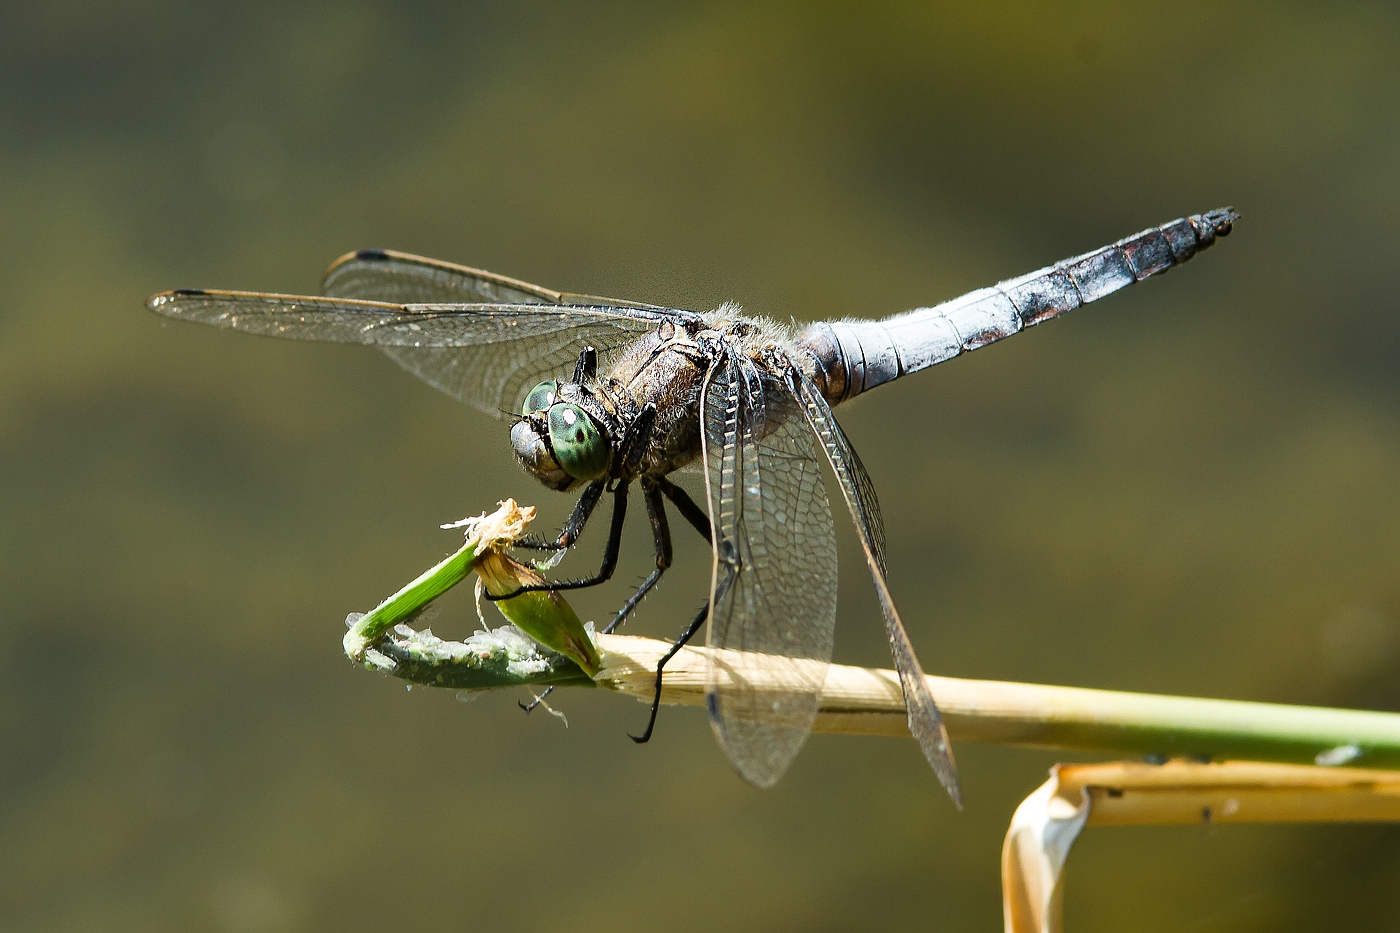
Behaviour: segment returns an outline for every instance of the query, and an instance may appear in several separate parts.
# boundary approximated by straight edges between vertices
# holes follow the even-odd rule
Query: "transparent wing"
[[[728,353],[712,367],[703,390],[704,454],[708,503],[714,530],[714,562],[708,644],[714,651],[707,689],[712,726],[728,758],[746,780],[763,788],[777,781],[800,749],[816,715],[834,638],[837,583],[837,557],[833,520],[814,439],[789,388],[740,354]],[[774,690],[775,680],[787,686]]]
[[[374,345],[432,385],[496,417],[516,412],[533,382],[544,375],[569,373],[585,345],[597,348],[602,366],[631,341],[667,320],[681,322],[694,316],[689,312],[632,308],[531,304],[466,304],[410,305],[353,299],[227,291],[181,290],[154,295],[147,303],[152,311],[170,317],[255,333],[294,339]]]
[[[883,527],[874,488],[857,454],[832,414],[830,407],[818,388],[794,366],[788,364],[787,373],[792,392],[799,398],[806,423],[819,440],[839,484],[855,524],[877,592],[892,652],[900,678],[908,713],[909,728],[939,779],[960,809],[962,802],[956,767],[945,728],[908,635],[896,610],[885,579]]]
[[[401,303],[536,303],[662,309],[653,305],[561,292],[474,268],[391,250],[365,249],[338,258],[325,273],[322,290],[325,295]]]
[[[365,249],[342,256],[329,267],[323,281],[323,293],[329,296],[392,302],[439,303],[489,303],[573,305],[666,311],[655,306],[565,293],[474,268],[391,250]],[[485,388],[478,379],[499,380],[498,364],[510,365],[510,359],[502,360],[475,347],[381,347],[398,363],[433,386],[482,409],[488,406],[476,403]],[[498,415],[500,407],[514,413],[521,398],[512,397],[515,390],[527,391],[535,376],[569,370],[584,343],[555,345],[547,343],[527,353],[525,359],[546,358],[549,365],[531,369],[519,383],[485,395],[506,400],[490,410]],[[605,348],[594,342],[607,364]]]
[[[366,249],[346,254],[331,264],[324,277],[322,290],[324,295],[402,303],[564,303],[561,293],[477,269],[389,250]]]

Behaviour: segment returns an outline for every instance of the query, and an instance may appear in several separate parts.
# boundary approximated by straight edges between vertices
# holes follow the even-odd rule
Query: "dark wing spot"
[[[200,289],[188,289],[183,288],[173,290],[171,294],[178,296],[203,296],[207,294],[206,290]]]
[[[384,249],[362,249],[355,252],[355,257],[360,260],[381,261],[386,261],[390,258]]]

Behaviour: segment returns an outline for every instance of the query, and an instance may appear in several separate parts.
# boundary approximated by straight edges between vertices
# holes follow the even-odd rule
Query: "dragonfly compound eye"
[[[548,380],[535,385],[528,395],[522,407],[522,414],[527,415],[550,408],[558,399],[558,383],[554,380]]]
[[[517,422],[511,429],[511,441],[516,455],[523,468],[547,487],[561,491],[568,489],[575,480],[562,469],[550,450],[544,438],[529,419]]]
[[[550,408],[548,414],[549,438],[556,460],[567,473],[578,480],[595,480],[607,475],[611,457],[610,445],[593,420],[579,407],[569,403],[557,403]]]

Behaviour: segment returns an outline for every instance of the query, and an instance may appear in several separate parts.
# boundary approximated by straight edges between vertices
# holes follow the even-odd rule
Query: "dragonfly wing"
[[[604,367],[628,343],[665,322],[690,320],[691,312],[631,308],[540,304],[405,304],[332,297],[296,296],[236,291],[180,290],[153,295],[147,305],[152,311],[170,317],[260,334],[314,341],[356,343],[378,346],[405,367],[438,388],[498,418],[516,412],[533,382],[552,374],[567,377],[585,345],[596,348]]]
[[[834,526],[814,438],[790,389],[739,353],[726,353],[711,368],[702,392],[706,489],[713,529],[714,557],[708,639],[712,657],[707,694],[711,722],[724,752],[746,781],[764,788],[777,781],[800,749],[817,713],[834,637],[837,584],[837,559]]]
[[[649,305],[565,293],[475,268],[390,250],[364,249],[342,256],[326,271],[322,291],[329,296],[399,302],[524,303],[663,310]],[[519,400],[512,397],[519,384],[495,393],[486,390],[501,377],[500,368],[513,366],[514,360],[474,348],[385,347],[384,351],[399,364],[433,386],[473,405],[479,398],[495,396],[503,400],[491,413],[496,414],[501,407],[513,413]],[[520,381],[522,386],[536,375],[553,372],[566,373],[575,362],[583,344],[560,339],[532,347],[522,359],[543,364]],[[605,347],[594,342],[595,348],[606,358]]]
[[[793,393],[799,398],[805,422],[819,440],[839,484],[857,530],[875,586],[892,652],[900,678],[907,709],[909,729],[941,782],[960,809],[962,802],[956,767],[943,721],[928,687],[923,671],[891,597],[885,577],[883,526],[873,485],[853,447],[836,421],[826,400],[818,388],[794,366],[788,366],[788,379]]]
[[[407,303],[564,303],[561,293],[525,282],[464,266],[390,250],[364,249],[341,256],[331,265],[324,276],[322,292],[329,296]]]
[[[561,292],[482,270],[443,261],[390,250],[364,249],[341,256],[328,269],[323,280],[323,294],[331,296],[405,303],[536,303],[639,308],[666,310],[657,306],[614,299]]]
[[[520,318],[511,327],[533,332],[495,341],[450,347],[380,346],[383,351],[400,365],[434,387],[498,418],[519,414],[523,400],[532,386],[551,375],[563,382],[571,376],[583,347],[592,346],[598,351],[600,369],[605,371],[618,352],[636,338],[656,328],[659,320],[639,321],[633,318],[578,314],[569,306],[549,306],[553,320],[546,324],[544,314],[529,314],[527,327]]]

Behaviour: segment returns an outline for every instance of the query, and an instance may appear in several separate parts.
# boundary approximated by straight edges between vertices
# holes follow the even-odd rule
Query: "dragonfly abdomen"
[[[917,309],[878,321],[837,321],[814,323],[802,333],[799,342],[817,361],[816,382],[830,404],[836,404],[880,384],[936,364],[1008,336],[1180,264],[1229,233],[1238,215],[1228,207],[1155,227],[1102,248],[933,307]]]

